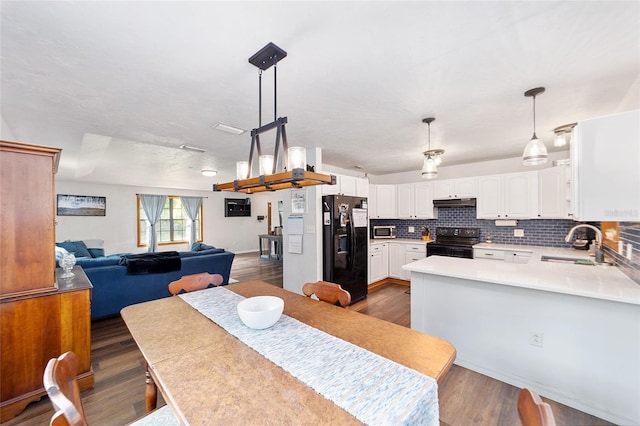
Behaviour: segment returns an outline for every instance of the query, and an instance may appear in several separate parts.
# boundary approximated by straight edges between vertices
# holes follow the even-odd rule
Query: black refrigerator
[[[368,221],[367,198],[341,195],[322,196],[323,226],[323,280],[339,284],[350,293],[352,303],[367,297],[368,290]]]

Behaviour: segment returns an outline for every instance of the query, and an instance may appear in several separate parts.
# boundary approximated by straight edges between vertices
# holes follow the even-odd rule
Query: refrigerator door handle
[[[349,222],[350,233],[349,231],[350,245],[350,257],[351,255],[350,270],[352,270],[353,271],[355,266],[356,252],[356,244],[355,227],[353,226],[353,222],[351,219]]]

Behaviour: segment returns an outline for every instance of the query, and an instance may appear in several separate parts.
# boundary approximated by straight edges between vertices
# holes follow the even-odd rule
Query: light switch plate
[[[626,254],[626,258],[629,260],[632,260],[633,252],[633,247],[631,243],[628,243],[627,246]]]
[[[522,229],[514,229],[514,237],[524,237],[524,230]]]
[[[409,226],[408,228],[408,232],[410,233],[414,233],[415,231],[415,227],[413,226]]]

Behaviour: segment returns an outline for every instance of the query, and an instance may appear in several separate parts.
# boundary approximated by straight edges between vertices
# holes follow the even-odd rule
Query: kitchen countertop
[[[532,246],[513,246],[483,243],[473,246],[477,248],[488,248],[504,250],[531,251],[531,257],[527,263],[521,264],[489,259],[467,259],[437,256],[427,257],[403,266],[402,268],[409,271],[457,278],[546,291],[640,305],[640,286],[614,266],[600,265],[592,266],[539,261],[542,255],[548,255],[590,259],[586,252],[567,248],[559,248]]]
[[[386,238],[382,239],[369,239],[369,244],[395,243],[408,244],[425,244],[431,242],[433,242],[433,240],[429,241],[424,241],[420,239],[412,239],[392,238]]]

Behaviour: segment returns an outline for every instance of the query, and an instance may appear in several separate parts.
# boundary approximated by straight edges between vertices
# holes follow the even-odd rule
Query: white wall
[[[303,249],[301,254],[288,252],[289,234],[286,223],[286,218],[291,214],[291,190],[278,191],[285,196],[284,202],[283,255],[283,288],[301,294],[303,284],[307,282],[314,282],[322,279],[322,229],[320,209],[321,195],[321,186],[311,186],[303,189],[306,195],[306,213],[302,215],[304,223]],[[307,163],[318,165],[322,164],[321,150],[317,148],[307,148]],[[324,171],[320,166],[316,166],[316,171],[320,172]]]
[[[522,165],[521,157],[512,158],[449,166],[443,165],[438,168],[438,179],[447,179],[463,177],[483,176],[490,175],[536,170],[554,166],[552,162],[556,160],[569,158],[569,151],[562,151],[560,152],[549,153],[549,158],[547,164],[540,166],[526,166]],[[383,175],[369,175],[370,183],[375,184],[395,184],[417,182],[421,181],[421,170],[415,170],[406,172]],[[446,165],[446,153],[443,162]]]
[[[280,192],[255,194],[250,196],[252,205],[251,217],[224,217],[224,198],[245,198],[244,194],[228,192],[189,191],[176,189],[172,190],[156,188],[101,184],[55,180],[55,193],[61,194],[106,196],[106,217],[85,216],[56,216],[56,241],[90,239],[104,239],[106,254],[129,252],[133,253],[147,251],[146,247],[137,247],[137,235],[136,194],[185,195],[206,197],[203,201],[203,220],[204,242],[237,253],[258,251],[258,235],[267,233],[267,203],[271,200],[273,213],[272,226],[278,225],[277,201],[283,197]],[[162,245],[160,250],[175,250],[182,251],[189,250],[188,244]],[[265,216],[265,220],[260,222],[256,219],[259,214]]]
[[[12,141],[16,140],[14,135],[11,130],[2,116],[1,114],[0,116],[0,139]]]

